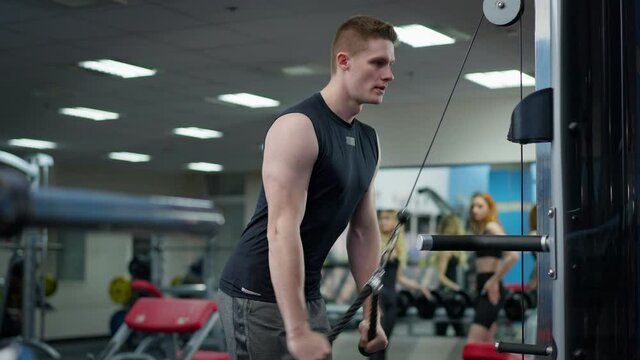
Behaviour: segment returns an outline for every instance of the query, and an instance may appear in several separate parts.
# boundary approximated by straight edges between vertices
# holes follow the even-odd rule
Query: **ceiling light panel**
[[[59,113],[65,115],[77,117],[84,118],[96,121],[112,120],[117,119],[121,116],[117,113],[95,109],[83,107],[76,107],[72,108],[63,108],[59,109]]]
[[[187,166],[188,169],[197,171],[208,172],[219,172],[223,170],[223,166],[219,164],[203,162],[195,162],[193,163],[189,163]]]
[[[177,135],[185,136],[190,137],[201,139],[206,139],[219,138],[223,136],[223,133],[219,131],[209,129],[205,129],[196,127],[182,127],[173,129],[173,133]]]
[[[306,76],[323,75],[328,73],[328,69],[326,66],[322,66],[313,64],[308,64],[304,65],[296,65],[284,67],[281,70],[284,75],[294,77],[302,76]]]
[[[101,59],[99,60],[95,60],[83,61],[77,64],[79,67],[94,71],[108,74],[114,76],[128,79],[129,78],[146,77],[155,75],[158,72],[154,69],[149,69],[130,64],[108,59]]]
[[[114,160],[132,162],[136,163],[141,162],[146,162],[150,161],[151,155],[128,152],[111,152],[108,156],[109,158]]]
[[[479,73],[472,73],[464,75],[465,79],[491,89],[513,88],[520,86],[520,71],[516,70],[508,70],[506,71],[498,71]],[[535,86],[535,79],[527,74],[522,73],[522,83],[523,87],[528,87]]]
[[[455,43],[455,39],[434,30],[418,24],[409,25],[394,27],[400,41],[409,45],[415,48],[422,47],[442,45],[451,44]]]
[[[57,144],[53,142],[47,141],[39,140],[24,138],[17,139],[12,139],[7,142],[11,146],[27,148],[38,149],[53,149],[57,148]]]
[[[248,93],[237,93],[235,94],[224,94],[218,96],[218,100],[221,101],[233,104],[247,107],[252,108],[261,108],[276,107],[280,105],[280,102],[276,100],[252,94]]]

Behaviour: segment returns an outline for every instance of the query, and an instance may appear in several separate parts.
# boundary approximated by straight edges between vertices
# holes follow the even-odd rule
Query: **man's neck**
[[[343,120],[351,125],[356,115],[362,110],[362,105],[349,98],[346,91],[342,88],[333,79],[319,92],[330,109]]]

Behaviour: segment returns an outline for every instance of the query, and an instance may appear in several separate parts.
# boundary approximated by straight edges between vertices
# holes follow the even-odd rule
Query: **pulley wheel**
[[[520,17],[524,9],[524,4],[522,0],[483,0],[483,11],[486,18],[492,23],[499,26],[508,26],[516,22]]]

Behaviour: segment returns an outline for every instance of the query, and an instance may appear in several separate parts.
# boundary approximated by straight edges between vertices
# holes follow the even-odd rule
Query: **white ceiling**
[[[289,78],[280,73],[283,66],[310,64],[328,67],[330,43],[337,25],[353,14],[375,15],[397,25],[416,23],[465,34],[469,39],[482,13],[482,0],[456,0],[438,1],[414,0],[4,0],[0,2],[0,118],[0,148],[21,155],[33,152],[7,146],[7,139],[30,138],[59,142],[60,148],[49,152],[59,163],[144,168],[182,173],[187,162],[204,161],[223,164],[227,172],[254,171],[260,167],[261,155],[259,146],[275,114],[325,85],[329,75]],[[365,108],[359,119],[378,128],[384,152],[383,166],[415,165],[420,163],[470,41],[460,40],[454,45],[415,49],[403,44],[396,48],[395,79],[387,93],[384,105]],[[518,161],[520,148],[505,141],[510,113],[520,97],[518,89],[490,90],[461,79],[429,162],[433,164]],[[484,21],[464,71],[470,72],[519,68],[518,25],[501,29]],[[124,80],[81,70],[74,65],[81,60],[111,58],[160,70],[157,76]],[[254,110],[206,102],[205,98],[233,92],[248,92],[281,100],[282,107]],[[85,106],[123,113],[121,120],[95,122],[57,114],[59,107]],[[523,19],[524,37],[524,72],[534,75],[533,2],[528,1]],[[225,137],[206,141],[174,136],[170,130],[180,126],[197,126],[224,131]],[[150,163],[130,165],[106,159],[107,152],[126,151],[150,154],[153,158]],[[532,149],[527,149],[527,157],[532,158]]]

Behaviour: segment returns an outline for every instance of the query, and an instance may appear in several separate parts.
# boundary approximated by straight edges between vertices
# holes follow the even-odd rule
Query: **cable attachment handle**
[[[398,223],[401,225],[405,225],[410,220],[411,216],[410,212],[408,211],[406,207],[405,206],[397,215]]]
[[[371,292],[371,303],[369,321],[369,326],[367,336],[369,341],[373,340],[377,334],[378,312],[378,299],[379,293],[383,286],[382,281],[382,277],[385,273],[384,268],[380,268],[375,271],[365,286],[369,288]],[[362,355],[366,357],[370,357],[373,353],[368,353],[363,347],[359,345],[358,347],[359,351]]]
[[[364,302],[375,290],[376,294],[375,301],[376,299],[376,324],[377,322],[377,295],[382,287],[382,277],[384,273],[384,268],[376,270],[360,292],[357,297],[345,313],[331,330],[327,336],[331,344],[353,319],[357,312]]]

